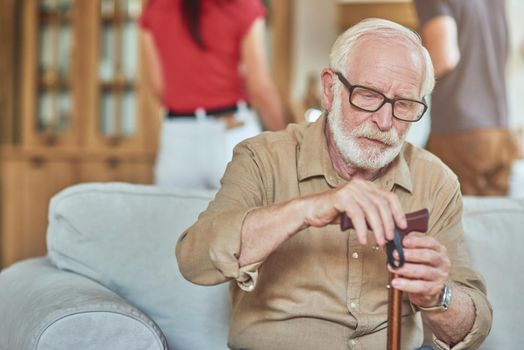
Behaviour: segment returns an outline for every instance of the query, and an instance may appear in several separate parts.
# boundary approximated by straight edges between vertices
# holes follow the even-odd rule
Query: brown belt
[[[215,109],[205,111],[206,115],[217,120],[224,121],[226,125],[226,129],[231,129],[240,127],[246,124],[244,121],[238,120],[235,118],[235,114],[239,108],[236,105],[227,107]],[[168,110],[166,114],[166,119],[189,118],[196,118],[196,114],[191,112],[184,112],[178,111]]]
[[[241,120],[236,119],[234,113],[229,113],[231,114],[225,114],[218,116],[215,117],[215,119],[220,120],[225,122],[226,128],[227,130],[232,129],[240,127],[245,125],[245,122]]]

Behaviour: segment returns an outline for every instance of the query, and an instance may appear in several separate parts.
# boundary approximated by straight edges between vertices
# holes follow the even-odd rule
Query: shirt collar
[[[411,194],[413,190],[413,186],[411,178],[411,174],[406,158],[406,151],[408,147],[412,147],[409,143],[405,142],[399,154],[393,161],[389,166],[385,173],[378,177],[375,181],[382,187],[389,191],[393,190],[395,186],[399,186]]]
[[[298,159],[298,180],[302,181],[315,176],[323,176],[331,187],[335,187],[348,181],[338,175],[332,164],[328,151],[326,138],[324,133],[326,122],[326,115],[324,112],[321,117],[314,122],[306,126],[300,147]],[[396,184],[412,194],[412,187],[411,174],[404,154],[408,144],[405,143],[399,155],[390,165],[384,174],[378,177],[375,181],[381,187],[391,191]]]
[[[316,121],[307,125],[303,135],[303,139],[300,147],[298,161],[298,180],[302,181],[312,177],[320,176],[324,176],[330,185],[335,186],[339,184],[335,181],[338,177],[338,176],[331,162],[327,147],[326,138],[324,133],[326,120],[325,113],[324,113]]]

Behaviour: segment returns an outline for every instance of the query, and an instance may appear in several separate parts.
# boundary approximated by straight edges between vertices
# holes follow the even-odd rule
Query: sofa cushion
[[[522,255],[520,250],[524,245],[524,199],[476,197],[465,197],[463,222],[465,233],[465,240],[470,256],[471,262],[475,269],[483,275],[487,284],[488,297],[493,307],[493,324],[490,334],[480,349],[515,349],[524,344],[524,333],[520,329],[524,308],[521,294],[524,289],[524,279],[522,275]]]
[[[53,198],[50,207],[48,232],[47,236],[49,256],[58,267],[76,272],[98,281],[146,313],[159,325],[166,337],[170,349],[226,349],[230,300],[227,284],[204,288],[187,282],[179,272],[175,256],[175,245],[180,234],[196,220],[198,214],[205,209],[212,196],[211,192],[166,190],[154,187],[112,183],[114,184],[90,184],[78,185],[65,190]]]

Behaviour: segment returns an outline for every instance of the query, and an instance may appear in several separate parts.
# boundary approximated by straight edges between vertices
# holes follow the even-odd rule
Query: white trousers
[[[243,126],[227,129],[224,121],[218,120],[210,116],[196,117],[178,117],[170,119],[164,119],[161,130],[160,145],[154,170],[155,184],[164,187],[176,187],[202,189],[218,189],[227,164],[231,159],[234,146],[242,140],[258,134],[262,131],[256,114],[252,109],[242,108],[235,113],[235,118],[243,122]]]

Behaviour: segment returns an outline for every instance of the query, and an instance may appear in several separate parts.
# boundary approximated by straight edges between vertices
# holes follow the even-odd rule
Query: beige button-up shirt
[[[231,281],[232,310],[228,345],[234,349],[316,349],[385,349],[387,334],[388,276],[385,251],[372,244],[360,245],[353,229],[342,232],[338,225],[303,230],[284,243],[264,261],[239,268],[240,235],[243,219],[250,210],[306,195],[322,192],[347,183],[336,172],[332,165],[324,136],[325,116],[316,122],[306,125],[291,125],[285,131],[263,134],[239,144],[222,180],[222,188],[198,221],[183,234],[178,243],[176,252],[180,270],[185,277],[194,283],[208,285]],[[461,223],[462,201],[457,180],[453,173],[431,154],[406,143],[400,154],[385,173],[374,181],[376,185],[397,195],[406,213],[428,207],[430,214],[428,234],[433,236],[446,246],[453,266],[451,279],[472,298],[476,308],[476,320],[470,333],[453,349],[472,349],[480,344],[489,331],[492,319],[491,308],[486,298],[483,280],[470,266],[463,240],[463,231]],[[402,340],[403,349],[416,349],[422,342],[421,315],[413,311],[404,292]]]

